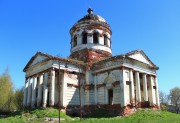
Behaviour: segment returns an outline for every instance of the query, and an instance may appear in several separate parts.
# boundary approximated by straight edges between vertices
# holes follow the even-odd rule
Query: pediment
[[[126,54],[128,57],[141,62],[149,65],[152,66],[156,67],[156,66],[147,56],[142,50],[136,50],[131,52],[130,52]]]
[[[145,63],[149,65],[151,64],[147,59],[142,53],[138,53],[128,56],[131,58],[139,61]]]
[[[46,54],[40,53],[42,52],[37,52],[29,61],[25,67],[23,71],[24,71],[28,68],[34,65],[46,60],[50,58],[50,56]]]
[[[32,66],[41,62],[47,59],[49,59],[45,56],[43,56],[41,55],[39,53],[29,66]]]

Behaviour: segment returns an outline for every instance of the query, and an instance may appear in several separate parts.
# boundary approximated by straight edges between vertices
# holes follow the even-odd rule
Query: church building
[[[23,70],[26,74],[25,82],[23,103],[24,107],[36,108],[37,107],[50,107],[58,106],[60,96],[60,104],[64,109],[68,109],[68,107],[79,106],[81,105],[82,107],[102,105],[105,106],[112,106],[114,105],[122,107],[130,106],[138,108],[149,107],[156,108],[160,107],[159,98],[157,76],[156,72],[159,68],[154,64],[142,50],[136,50],[123,54],[112,56],[112,51],[111,46],[112,42],[111,38],[112,32],[110,26],[105,19],[98,15],[93,14],[93,10],[89,8],[88,10],[88,14],[86,15],[75,23],[70,30],[71,42],[70,40],[71,48],[71,53],[68,58],[63,58],[40,52],[37,52],[29,61]]]

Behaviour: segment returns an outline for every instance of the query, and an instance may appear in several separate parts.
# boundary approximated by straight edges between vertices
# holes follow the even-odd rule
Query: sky
[[[159,86],[159,90],[168,94],[170,89],[176,86],[180,86],[180,11],[180,0],[110,0],[60,0],[0,0],[0,74],[2,74],[8,66],[15,89],[19,89],[24,86],[25,76],[23,69],[27,63],[35,53],[39,51],[53,55],[58,55],[64,58],[68,57],[70,54],[70,38],[69,29],[81,18],[87,14],[87,10],[90,6],[94,10],[94,14],[101,15],[110,24],[112,31],[112,49],[113,55],[123,54],[138,49],[143,50],[150,59],[160,68],[157,72]]]

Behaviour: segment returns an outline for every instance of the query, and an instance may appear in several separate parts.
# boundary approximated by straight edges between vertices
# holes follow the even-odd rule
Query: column
[[[43,89],[43,107],[45,108],[47,104],[48,88],[47,86],[48,84],[48,75],[47,71],[44,75]]]
[[[148,101],[148,97],[147,84],[147,79],[146,74],[143,74],[143,85],[144,97],[144,101]]]
[[[31,106],[31,97],[32,93],[31,95],[32,90],[32,86],[33,78],[30,78],[28,84],[28,93],[27,102],[27,106]]]
[[[155,103],[155,98],[153,86],[154,86],[153,82],[153,78],[150,74],[149,81],[150,79],[150,91],[149,100],[151,105],[154,105]]]
[[[93,38],[92,34],[90,34],[88,33],[87,39],[87,43],[91,43],[89,44],[93,43]],[[81,38],[81,40],[82,40],[82,39]]]
[[[130,69],[130,74],[131,88],[131,101],[130,101],[134,106],[135,102],[135,98],[134,89],[134,84],[133,71],[134,70]]]
[[[97,104],[97,99],[98,101],[97,96],[98,98],[97,91],[97,86],[96,88],[97,82],[97,75],[95,73],[94,78],[94,94],[95,100],[95,104]]]
[[[34,79],[32,86],[32,94],[31,107],[34,108],[35,108],[36,96],[36,92],[37,80],[37,76],[35,76]]]
[[[156,92],[156,103],[159,109],[160,106],[159,97],[158,85],[157,78],[157,77],[155,77],[156,90],[155,94]]]
[[[139,72],[135,72],[136,86],[136,102],[139,103],[141,102],[141,92],[140,85]]]
[[[67,95],[66,96],[67,92],[67,81],[64,81],[65,77],[64,79],[65,73],[65,71],[60,72],[60,76],[59,74],[60,78],[60,82],[59,80],[60,84],[61,88],[60,86],[61,91],[60,100],[61,101],[63,102],[61,103],[63,107],[64,105],[64,107],[68,104],[66,103],[67,97],[66,99]],[[61,74],[62,74],[62,75],[61,76]]]
[[[122,76],[122,80],[119,81],[121,81],[120,86],[120,88],[122,95],[120,95],[121,97],[120,96],[121,101],[120,99],[121,105],[122,106],[126,106],[127,100],[126,94],[125,91],[126,82],[125,75],[125,71],[123,67],[121,73],[122,71],[122,75],[120,76]]]
[[[37,107],[40,107],[41,106],[42,98],[42,90],[43,86],[42,88],[43,84],[42,86],[43,82],[43,74],[41,74],[40,76],[39,74],[39,79],[38,92],[37,103]]]
[[[82,35],[78,34],[77,37],[77,45],[83,44],[82,43]],[[74,40],[73,38],[72,40]],[[88,37],[87,36],[87,38],[88,38]],[[74,42],[73,41],[73,43],[74,43]],[[72,44],[72,46],[73,46],[73,45]]]
[[[27,105],[27,96],[28,92],[27,94],[28,88],[28,79],[26,79],[25,83],[24,92],[23,105],[23,107],[26,107]]]
[[[55,69],[51,70],[51,74],[49,75],[51,75],[50,86],[50,95],[49,99],[50,103],[49,101],[50,106],[54,106],[54,99],[55,85],[55,70],[53,70]]]

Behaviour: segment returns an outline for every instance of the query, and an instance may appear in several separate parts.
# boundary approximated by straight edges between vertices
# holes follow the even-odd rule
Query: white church
[[[123,107],[130,106],[138,108],[148,107],[159,108],[160,105],[159,100],[157,76],[156,72],[159,68],[154,64],[142,50],[135,50],[122,55],[112,56],[111,42],[112,43],[111,37],[112,33],[110,26],[105,19],[98,15],[93,14],[93,10],[89,8],[88,10],[88,14],[86,15],[75,23],[70,30],[71,40],[71,55],[67,58],[63,58],[40,52],[37,52],[29,61],[23,70],[26,74],[23,103],[24,107],[34,108],[41,107],[58,106],[59,98],[60,96],[60,103],[61,107],[66,108],[76,106],[80,106],[84,107],[101,105],[106,106],[116,106]]]

